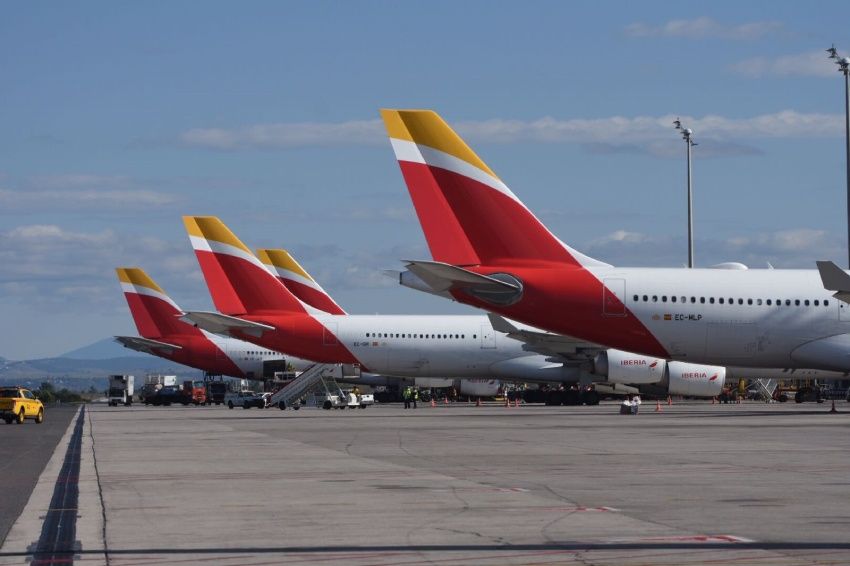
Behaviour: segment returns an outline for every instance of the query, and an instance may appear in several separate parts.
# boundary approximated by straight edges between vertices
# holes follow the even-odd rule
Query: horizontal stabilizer
[[[823,285],[826,290],[835,291],[834,297],[846,303],[850,303],[850,275],[840,268],[833,261],[817,261],[817,267],[821,277]]]
[[[141,337],[125,336],[115,336],[114,339],[125,347],[133,350],[155,355],[163,352],[170,353],[182,349],[182,347],[177,345]]]
[[[237,330],[243,333],[251,336],[260,337],[264,332],[273,331],[275,327],[215,312],[201,311],[191,311],[185,313],[180,319],[196,326],[204,330],[218,334],[230,335],[232,331]]]
[[[472,296],[493,304],[504,305],[513,304],[521,298],[523,293],[522,284],[515,278],[508,274],[483,275],[452,265],[440,262],[422,261],[407,261],[406,268],[425,285],[431,288],[432,292],[439,295],[452,291],[462,291]]]
[[[488,317],[495,331],[505,334],[510,338],[525,343],[524,349],[548,356],[557,356],[571,360],[586,359],[594,355],[604,348],[596,344],[587,342],[568,336],[541,331],[525,325],[520,327],[511,321],[501,316],[488,312]]]

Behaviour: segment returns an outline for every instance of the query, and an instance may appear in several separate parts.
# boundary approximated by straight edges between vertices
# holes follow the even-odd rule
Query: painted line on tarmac
[[[59,475],[56,481],[51,502],[46,514],[39,539],[30,548],[33,558],[32,565],[57,564],[74,564],[74,553],[80,549],[80,544],[76,537],[76,525],[78,513],[79,483],[83,427],[85,412],[84,405],[78,415]]]

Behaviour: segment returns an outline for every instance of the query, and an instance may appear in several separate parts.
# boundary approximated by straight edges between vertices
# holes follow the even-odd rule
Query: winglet
[[[832,295],[837,299],[846,303],[850,303],[850,275],[840,268],[833,261],[817,261],[816,263],[824,288],[831,291],[837,291]]]

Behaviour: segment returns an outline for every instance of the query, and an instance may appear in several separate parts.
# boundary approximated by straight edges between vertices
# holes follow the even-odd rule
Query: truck
[[[193,380],[187,380],[183,382],[183,391],[191,403],[197,406],[207,404],[207,399],[206,385],[203,381]]]
[[[149,374],[145,378],[145,382],[140,389],[139,396],[139,401],[147,405],[150,405],[152,399],[159,390],[163,387],[176,385],[177,376],[173,375]]]
[[[228,391],[228,386],[227,382],[220,380],[210,380],[205,382],[206,388],[206,404],[209,405],[213,404],[219,405],[225,402],[225,398]]]
[[[134,390],[134,376],[130,375],[109,375],[108,400],[109,406],[118,406],[120,403],[127,407],[132,405]]]

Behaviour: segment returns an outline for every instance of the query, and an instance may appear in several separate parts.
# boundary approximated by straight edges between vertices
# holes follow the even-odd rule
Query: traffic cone
[[[430,403],[431,407],[436,407],[436,403],[434,399],[435,398],[431,398],[431,399]]]
[[[444,396],[444,404],[448,405],[449,404],[449,400],[447,395],[445,398]]]
[[[510,401],[507,395],[505,395],[505,407],[510,407]]]
[[[667,405],[670,406],[672,405],[672,398],[669,394],[667,400]]]
[[[515,407],[519,407],[520,405],[519,397],[518,396],[515,400]]]
[[[716,397],[712,397],[711,404],[714,405],[715,405],[717,400]]]
[[[655,412],[662,412],[661,403],[660,405],[660,400],[658,400],[657,399],[656,404]]]
[[[480,397],[478,397],[475,405],[476,407],[480,407],[481,405]]]
[[[833,398],[831,408],[829,412],[830,413],[838,413],[838,412],[835,405],[835,401]]]

